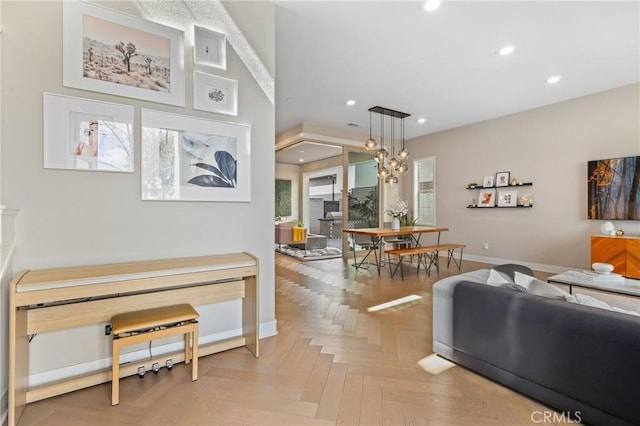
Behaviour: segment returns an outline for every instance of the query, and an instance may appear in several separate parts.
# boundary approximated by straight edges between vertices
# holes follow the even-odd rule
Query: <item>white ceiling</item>
[[[306,141],[303,141],[293,146],[283,150],[278,151],[276,154],[276,163],[296,165],[317,161],[328,158],[342,155],[342,147],[328,145]]]
[[[411,114],[405,121],[407,139],[542,106],[640,81],[640,3],[636,1],[445,1],[436,12],[426,12],[419,1],[276,1],[276,132],[280,133],[304,122],[345,130],[349,123],[358,123],[363,134],[369,131],[369,108],[377,105]],[[502,57],[496,52],[508,43],[515,46],[514,54]],[[549,77],[557,74],[563,77],[555,86],[544,82]],[[379,133],[379,116],[374,115],[374,133]],[[348,98],[357,101],[351,108],[345,104]],[[426,123],[418,125],[416,118],[426,118]]]

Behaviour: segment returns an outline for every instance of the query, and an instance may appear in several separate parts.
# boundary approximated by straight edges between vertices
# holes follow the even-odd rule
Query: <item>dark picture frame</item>
[[[509,170],[504,172],[500,172],[496,173],[495,184],[496,187],[500,187],[509,186],[510,178],[510,174]]]

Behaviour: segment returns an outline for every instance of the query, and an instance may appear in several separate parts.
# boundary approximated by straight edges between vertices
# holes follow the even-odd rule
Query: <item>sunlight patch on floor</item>
[[[431,374],[436,375],[448,370],[457,365],[441,357],[434,353],[418,361],[418,364],[422,369]]]
[[[400,305],[406,303],[421,299],[423,297],[416,295],[410,295],[404,297],[387,302],[367,308],[368,312],[372,312],[381,310]]]

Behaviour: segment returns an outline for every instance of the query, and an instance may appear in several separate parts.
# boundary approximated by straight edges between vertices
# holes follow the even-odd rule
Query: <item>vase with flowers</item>
[[[393,230],[398,230],[400,227],[400,218],[407,215],[408,211],[408,204],[404,200],[397,199],[394,203],[390,204],[386,210],[386,213],[393,217],[391,229]]]

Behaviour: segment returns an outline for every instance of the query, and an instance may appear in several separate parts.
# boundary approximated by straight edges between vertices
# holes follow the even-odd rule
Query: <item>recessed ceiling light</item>
[[[304,162],[304,159],[300,158],[299,161],[300,162]]]
[[[355,103],[355,100],[347,100],[346,103],[348,106],[352,106],[355,105],[356,101]]]
[[[426,119],[424,118],[420,118],[416,121],[421,124],[422,124],[426,122]]]
[[[440,7],[441,3],[439,0],[429,0],[425,2],[424,7],[425,10],[430,12],[433,11],[437,10]]]
[[[558,82],[561,80],[561,76],[559,75],[554,75],[556,76],[552,76],[548,78],[547,78],[546,82],[550,84],[553,84]]]
[[[301,154],[304,153],[304,150],[301,150],[300,152]]]
[[[499,50],[499,54],[503,56],[510,55],[515,49],[516,48],[512,45],[508,45],[503,47]]]
[[[287,102],[290,102],[294,99],[290,98],[285,98],[286,103]]]

